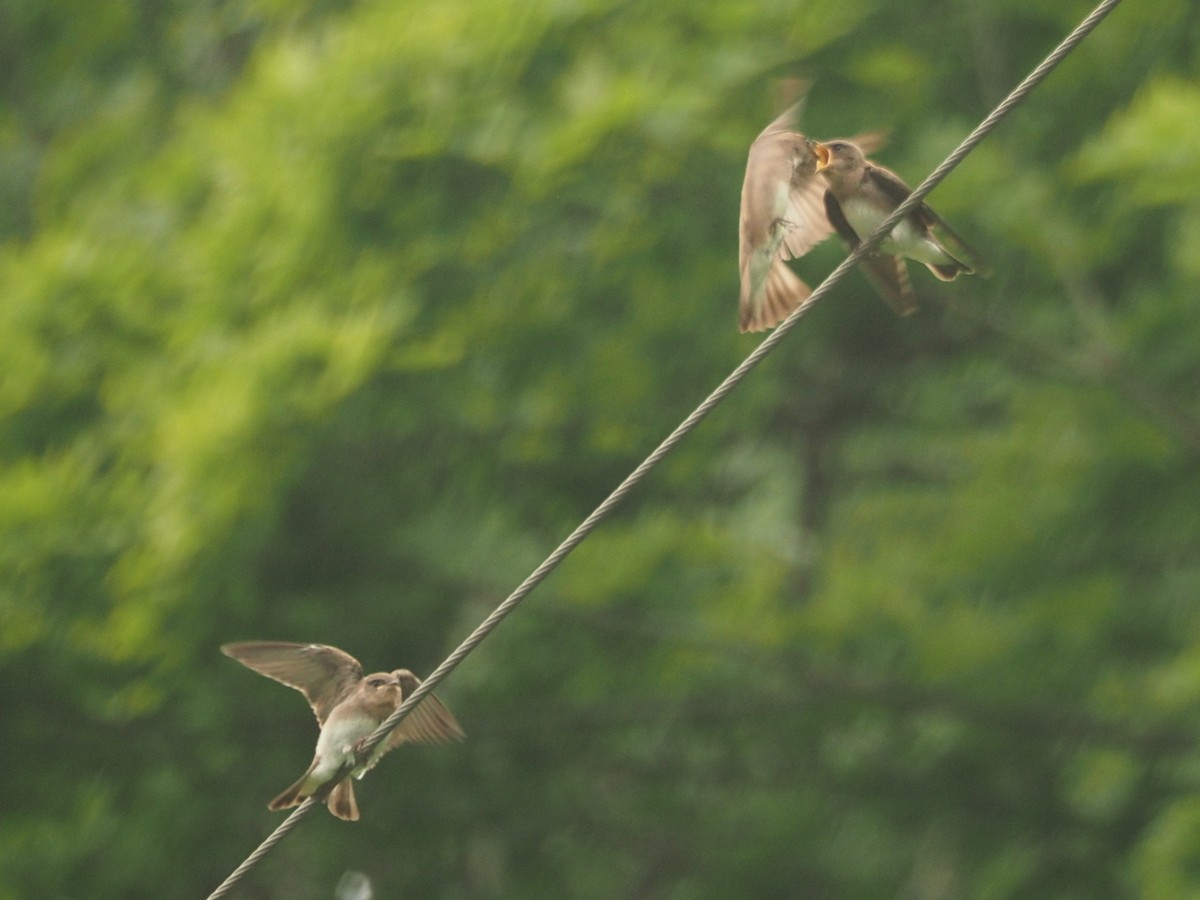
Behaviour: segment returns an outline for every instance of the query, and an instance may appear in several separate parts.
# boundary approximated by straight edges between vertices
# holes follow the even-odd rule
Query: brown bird
[[[898,315],[909,315],[917,306],[904,261],[905,256],[923,263],[942,281],[953,281],[959,274],[974,274],[977,266],[974,252],[926,203],[921,203],[895,227],[863,262],[865,273]],[[893,172],[866,159],[863,149],[852,141],[837,140],[815,145],[816,168],[829,188],[822,199],[828,219],[851,250],[874,231],[912,192]]]
[[[280,642],[248,642],[223,645],[220,651],[255,671],[302,692],[312,707],[321,728],[314,758],[306,773],[268,804],[271,811],[295,807],[310,796],[321,796],[329,782],[356,757],[364,741],[421,682],[411,671],[403,669],[364,676],[361,664],[346,652],[327,645]],[[422,700],[374,751],[368,760],[358,761],[352,773],[357,779],[376,764],[385,753],[402,743],[446,743],[462,739],[464,734],[454,715],[431,693]],[[351,781],[345,777],[329,790],[324,799],[331,813],[344,820],[354,821],[360,817]]]
[[[821,204],[825,186],[815,175],[817,160],[809,139],[791,129],[803,104],[803,99],[787,109],[761,132],[750,147],[741,196],[739,228],[739,265],[741,284],[739,307],[739,327],[742,332],[762,331],[776,326],[811,293],[811,289],[786,266],[784,259],[798,258],[833,232]]]
[[[811,294],[810,288],[786,265],[785,260],[798,258],[834,232],[824,207],[825,183],[816,175],[818,160],[814,142],[792,129],[806,100],[802,97],[774,120],[760,133],[750,147],[741,195],[739,229],[739,267],[741,282],[739,309],[739,327],[742,332],[764,331],[777,325]],[[882,131],[857,136],[857,142],[874,149],[883,143]],[[793,96],[807,88],[803,82],[793,81],[787,85]]]

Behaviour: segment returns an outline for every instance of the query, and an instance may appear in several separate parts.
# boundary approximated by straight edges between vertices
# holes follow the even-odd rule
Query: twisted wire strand
[[[209,895],[209,900],[226,896],[246,874],[252,870],[270,850],[284,838],[317,803],[311,796],[301,804]]]
[[[536,586],[542,582],[679,442],[685,437],[765,358],[813,305],[826,295],[864,255],[872,251],[902,218],[917,207],[930,192],[1102,21],[1122,0],[1103,0],[957,147],[866,240],[862,241],[766,339],[751,353],[568,535],[548,557],[439,665],[365,741],[358,756],[366,759],[378,744],[507,617]],[[310,797],[279,825],[207,899],[223,898],[318,802]]]

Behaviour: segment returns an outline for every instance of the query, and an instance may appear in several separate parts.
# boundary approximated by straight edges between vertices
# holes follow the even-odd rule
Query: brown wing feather
[[[869,156],[886,144],[890,132],[886,129],[879,129],[857,135],[848,141],[854,143],[862,152],[865,156]]]
[[[846,218],[839,202],[830,190],[826,190],[823,197],[823,202],[826,213],[828,219],[843,241],[847,243],[852,251],[862,242]]]
[[[782,112],[759,133],[755,140],[771,134],[791,131],[804,105],[805,99],[804,98],[791,105]]]
[[[362,665],[353,657],[333,646],[284,642],[245,642],[223,645],[220,651],[256,672],[302,692],[312,707],[319,723],[323,724],[333,709],[349,695],[363,676]]]
[[[946,239],[941,242],[944,250],[958,262],[959,266],[929,266],[930,270],[942,280],[951,280],[961,273],[971,274],[981,267],[977,252],[964,240],[927,204],[922,202],[915,209],[910,220],[918,226],[921,231],[928,235],[932,229],[937,237]],[[911,191],[903,181],[890,170],[869,162],[864,177],[870,178],[873,185],[897,204],[907,199]],[[952,246],[945,246],[947,240]]]
[[[785,238],[781,255],[785,258],[795,259],[801,257],[813,247],[827,238],[833,232],[824,210],[823,198],[826,188],[823,180],[814,174],[796,176],[791,183],[786,217],[791,226]],[[767,127],[762,134],[790,131],[798,118],[805,102],[803,97]],[[888,134],[887,130],[876,130],[854,136],[852,140],[868,155],[886,144]],[[809,86],[805,81],[799,89],[806,91]]]
[[[777,326],[803,301],[811,294],[811,289],[779,258],[775,258],[768,272],[760,304],[756,310],[749,301],[740,307],[739,325],[741,332],[760,332]]]
[[[466,735],[455,717],[434,694],[430,693],[412,710],[390,735],[387,743],[389,750],[402,743],[420,743],[443,744],[463,740]],[[393,672],[401,682],[402,696],[406,699],[422,682],[409,670],[400,669]]]
[[[816,176],[797,176],[791,181],[786,217],[790,226],[784,238],[780,253],[781,257],[795,259],[805,254],[814,246],[827,238],[833,232],[824,210],[823,197],[825,189],[822,179]]]
[[[897,315],[906,316],[915,312],[918,308],[918,303],[912,288],[905,262],[902,257],[881,253],[869,253],[859,262],[864,273],[877,291]]]
[[[908,198],[912,192],[902,179],[894,173],[887,169],[874,163],[866,162],[863,178],[871,181],[872,185],[892,201],[894,205],[898,205]]]
[[[987,269],[978,252],[926,204],[922,204],[918,209],[918,217],[928,231],[932,231],[945,251],[959,263],[960,268],[950,267],[942,267],[948,275],[937,272],[931,265],[931,270],[943,280],[951,280],[958,274],[974,274],[981,271],[986,275]]]

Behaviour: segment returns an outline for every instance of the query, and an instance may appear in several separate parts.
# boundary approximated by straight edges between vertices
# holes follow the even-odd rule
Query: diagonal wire
[[[760,345],[603,500],[524,581],[427,677],[362,745],[358,758],[367,758],[376,746],[511,613],[624,498],[627,494],[751,372],[810,308],[831,290],[862,257],[873,250],[894,226],[923,200],[999,123],[1016,106],[1122,1],[1103,0],[962,142],[865,241],[861,243]],[[216,900],[226,895],[318,802],[311,797],[295,810],[207,899]]]

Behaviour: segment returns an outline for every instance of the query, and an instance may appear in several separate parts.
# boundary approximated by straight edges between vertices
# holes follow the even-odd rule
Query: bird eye
[[[377,688],[381,687],[386,682],[380,678],[374,678],[369,680],[370,686]]]

